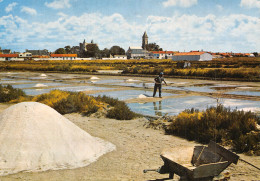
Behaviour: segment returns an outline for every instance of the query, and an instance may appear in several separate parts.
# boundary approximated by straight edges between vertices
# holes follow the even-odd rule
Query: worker
[[[160,71],[159,76],[158,76],[153,80],[155,81],[154,88],[153,97],[155,97],[157,89],[158,87],[159,89],[159,96],[161,99],[161,95],[162,83],[163,81],[167,86],[167,83],[165,81],[163,76],[164,74],[165,73],[161,72]]]

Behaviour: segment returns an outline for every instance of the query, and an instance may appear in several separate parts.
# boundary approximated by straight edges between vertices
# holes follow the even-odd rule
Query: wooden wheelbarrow
[[[164,162],[163,166],[157,169],[150,169],[144,170],[144,173],[151,171],[155,171],[161,174],[169,174],[169,178],[173,180],[174,174],[180,175],[180,180],[199,181],[211,181],[216,176],[217,176],[224,170],[232,163],[237,164],[238,160],[239,160],[239,156],[222,147],[211,140],[208,146],[195,146],[193,153],[192,159],[189,165],[185,164],[181,164],[174,161],[170,156],[166,154],[162,154],[161,157]]]

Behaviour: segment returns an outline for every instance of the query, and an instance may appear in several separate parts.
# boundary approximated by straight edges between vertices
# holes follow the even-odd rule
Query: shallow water
[[[69,84],[59,83],[33,83],[35,84],[23,84],[11,85],[15,88],[19,88],[22,89],[27,88],[31,88],[35,87],[40,84],[44,85],[46,86],[40,87],[36,87],[39,88],[45,88],[49,86],[64,86]]]
[[[6,79],[4,80],[3,78],[1,81],[0,79],[0,84],[9,84],[13,85],[11,84],[22,83],[32,83],[36,81],[26,80],[20,80],[10,79]]]
[[[84,91],[101,90],[105,90],[114,89],[112,88],[101,87],[89,86],[76,86],[72,87],[57,87],[46,89],[45,87],[32,89],[24,89],[24,92],[28,95],[37,95],[45,93],[49,93],[52,90],[56,90],[54,89],[59,90],[66,91],[77,92]]]
[[[123,91],[118,91],[104,92],[93,94],[90,95],[97,96],[101,96],[105,95],[110,97],[119,99],[120,100],[125,100],[130,99],[137,98],[142,94],[146,95],[146,97],[152,97],[153,93],[152,91],[138,90],[121,90]],[[175,94],[167,93],[162,93],[162,96],[171,96]],[[158,92],[157,95],[158,97]]]
[[[107,79],[103,80],[90,80],[90,82],[94,82],[94,84],[109,84],[117,82],[119,83],[120,82],[124,82],[124,80],[118,79]]]
[[[183,90],[185,90],[197,92],[204,92],[211,93],[209,92],[214,92],[217,91],[213,89],[209,86],[205,86],[201,87],[197,86],[193,86],[191,87],[183,87]]]
[[[232,94],[239,95],[254,96],[260,96],[260,91],[231,91],[233,92],[228,92],[225,94]]]
[[[75,86],[71,87],[66,87],[54,88],[57,89],[64,91],[68,91],[77,92],[84,91],[99,90],[105,90],[114,89],[112,88],[103,87],[87,86]]]
[[[38,95],[43,93],[47,93],[55,89],[77,92],[81,91],[110,90],[106,92],[91,94],[95,96],[104,95],[123,100],[137,98],[141,95],[148,96],[148,97],[153,95],[152,89],[148,90],[147,88],[153,88],[155,84],[148,79],[136,77],[132,78],[133,77],[120,77],[98,76],[101,79],[91,80],[92,75],[61,74],[50,74],[46,73],[46,76],[41,76],[42,73],[23,72],[17,73],[4,73],[0,72],[0,84],[10,84],[17,88],[21,88],[29,95]],[[216,106],[217,100],[211,97],[199,96],[186,96],[188,97],[163,99],[159,102],[152,102],[143,104],[133,103],[128,104],[131,109],[136,112],[149,115],[163,115],[167,114],[171,115],[175,115],[186,109],[194,108],[199,109],[205,109],[210,106]],[[167,89],[172,90],[190,91],[211,93],[212,92],[223,91],[227,94],[251,96],[260,96],[260,87],[254,84],[240,84],[236,82],[218,83],[220,82],[209,83],[205,81],[195,80],[184,80],[186,81],[172,79],[172,80],[167,81],[169,86],[163,85],[162,90],[163,88],[162,97],[176,95],[174,94],[166,93],[163,91]],[[226,106],[230,106],[232,109],[235,108],[247,110],[259,110],[260,106],[260,101],[250,101],[234,99],[220,99],[221,103]],[[115,85],[127,88],[128,87],[138,88],[143,90],[129,90],[113,91],[114,88],[98,87],[103,85]],[[33,87],[37,84],[43,84],[48,86],[40,87]]]
[[[167,114],[170,115],[176,115],[185,110],[185,109],[189,109],[193,108],[201,110],[204,110],[209,107],[218,105],[217,104],[217,100],[213,98],[204,96],[190,96],[186,97],[178,98],[163,99],[162,101],[145,103],[144,104],[138,103],[129,103],[128,105],[132,111],[142,114],[146,115],[155,116],[163,116]],[[229,107],[232,109],[236,109],[236,108],[240,110],[242,109],[248,111],[250,110],[255,111],[259,110],[260,112],[260,102],[258,101],[241,100],[227,99],[221,99],[220,101],[224,106]]]

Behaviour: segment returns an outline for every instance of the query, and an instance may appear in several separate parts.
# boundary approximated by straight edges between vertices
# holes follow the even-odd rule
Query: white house
[[[50,58],[51,56],[50,60],[76,60],[77,58],[77,54],[51,54]]]
[[[192,61],[208,61],[212,60],[212,55],[208,53],[204,52],[185,52],[181,53],[177,53],[173,55],[172,60],[177,61],[181,60]]]
[[[123,60],[128,58],[127,57],[126,55],[114,55],[114,59],[118,59],[122,60],[123,58]]]
[[[172,59],[172,58],[174,54],[174,52],[172,51],[152,51],[153,57],[153,59]]]
[[[26,52],[24,53],[19,53],[19,58],[31,58],[32,57],[32,53]]]
[[[25,59],[23,58],[18,58],[19,55],[17,54],[0,54],[0,61],[22,61]]]

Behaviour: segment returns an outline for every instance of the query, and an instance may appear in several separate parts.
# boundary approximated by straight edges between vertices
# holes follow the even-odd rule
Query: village
[[[114,53],[107,51],[109,49],[100,50],[106,52],[106,53],[97,54],[98,48],[98,44],[94,43],[93,40],[88,44],[85,40],[77,46],[69,47],[71,46],[65,46],[65,48],[59,48],[54,52],[50,52],[46,49],[40,50],[30,50],[26,49],[25,52],[13,52],[9,49],[0,49],[0,61],[19,61],[32,60],[36,61],[45,60],[93,60],[97,59],[108,60],[115,60],[138,59],[170,59],[174,61],[210,61],[213,59],[217,59],[233,57],[254,57],[258,56],[258,52],[250,53],[245,53],[223,52],[212,52],[200,50],[191,51],[187,52],[171,51],[164,51],[155,43],[148,43],[148,36],[145,30],[142,39],[142,46],[129,46],[128,50],[126,51],[122,48],[118,46],[113,46],[110,50],[113,48],[115,49]],[[87,53],[91,51],[93,53]]]

